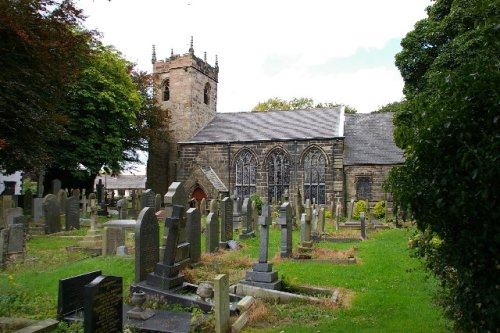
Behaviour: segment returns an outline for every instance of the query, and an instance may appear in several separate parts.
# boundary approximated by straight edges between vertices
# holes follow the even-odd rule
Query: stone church
[[[381,187],[391,168],[403,162],[402,151],[395,146],[393,139],[392,113],[362,114],[344,114],[343,107],[325,109],[255,112],[217,113],[217,88],[219,68],[217,58],[214,67],[207,63],[206,53],[203,60],[195,56],[192,41],[188,53],[181,55],[173,54],[163,60],[157,60],[154,48],[152,61],[157,95],[165,122],[162,137],[151,143],[148,164],[148,187],[163,195],[172,181],[183,181],[187,192],[199,201],[203,197],[210,199],[235,193],[244,197],[257,192],[266,203],[279,202],[287,189],[292,199],[299,189],[302,199],[315,199],[317,203],[324,204],[341,202],[343,208],[351,200],[365,199],[372,203],[391,198]]]

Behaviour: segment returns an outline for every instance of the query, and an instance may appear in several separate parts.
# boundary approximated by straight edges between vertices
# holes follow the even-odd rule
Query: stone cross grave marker
[[[43,202],[43,206],[45,222],[45,234],[49,234],[61,231],[61,221],[60,206],[58,200],[53,194],[49,194],[44,197]]]
[[[168,228],[168,234],[166,237],[163,257],[162,261],[157,263],[153,273],[148,274],[147,279],[148,284],[157,288],[166,289],[171,289],[180,285],[184,282],[184,275],[179,274],[180,266],[176,261],[180,231],[185,220],[183,217],[185,209],[185,206],[179,205],[174,205],[170,207],[172,212],[170,216],[166,218],[165,228]]]
[[[155,207],[155,192],[149,188],[142,193],[141,202],[141,206],[142,208],[149,207]]]
[[[252,229],[252,209],[251,200],[250,198],[246,198],[243,200],[241,220],[242,222],[242,231],[240,235],[240,239],[246,239],[251,237],[255,237],[255,235]]]
[[[176,252],[177,256],[175,261],[180,264],[181,268],[185,267],[189,262],[189,244],[187,238],[186,218],[187,196],[183,184],[180,182],[173,182],[168,189],[168,190],[164,197],[166,214],[167,217],[171,216],[172,212],[173,206],[178,205],[184,207],[183,214],[179,217],[184,220],[180,223],[180,227],[178,233],[178,243]]]
[[[286,202],[281,205],[280,210],[280,214],[279,218],[278,223],[281,227],[281,250],[280,254],[282,258],[292,257],[292,216],[291,208],[289,202]]]
[[[74,229],[80,229],[80,201],[78,197],[74,196],[68,198],[67,197],[65,206],[66,210],[66,216],[65,227],[67,231]]]
[[[112,276],[106,276],[100,275],[84,287],[84,333],[119,333],[123,332],[123,313],[122,290],[123,285],[122,281],[122,277]]]
[[[188,242],[190,245],[189,258],[190,256],[191,263],[196,263],[200,261],[201,257],[201,215],[199,209],[195,208],[189,208],[186,213],[186,220],[188,236]]]
[[[147,207],[142,209],[139,215],[135,229],[135,282],[138,283],[147,279],[147,275],[152,272],[153,272],[156,265],[159,261],[159,226],[155,214],[154,209],[150,207]]]
[[[78,311],[83,311],[84,305],[84,286],[88,284],[101,275],[102,271],[95,271],[59,280],[58,297],[57,320],[64,320],[65,317],[74,316]]]
[[[210,212],[206,219],[206,237],[205,242],[206,240],[205,253],[212,253],[216,252],[219,246],[219,222],[217,204],[217,200],[211,200],[210,205]]]
[[[228,246],[227,242],[233,239],[233,224],[232,220],[233,214],[233,201],[229,197],[225,197],[221,202],[221,225],[220,232],[221,230],[220,245],[221,248],[227,248]]]

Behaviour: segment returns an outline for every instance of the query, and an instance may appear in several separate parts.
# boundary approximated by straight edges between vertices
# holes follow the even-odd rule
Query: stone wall
[[[255,157],[257,162],[257,181],[256,186],[257,192],[267,203],[268,193],[268,172],[267,159],[272,150],[278,148],[283,149],[288,155],[290,162],[290,187],[293,188],[294,184],[298,184],[303,194],[303,158],[306,151],[312,147],[317,147],[325,154],[326,160],[326,198],[328,202],[333,198],[343,198],[343,182],[342,163],[343,139],[326,139],[322,140],[286,141],[270,141],[241,143],[181,144],[178,168],[178,180],[184,182],[186,189],[194,188],[195,183],[200,183],[210,199],[214,197],[209,194],[215,193],[215,189],[205,189],[207,183],[203,179],[203,173],[199,171],[201,166],[210,166],[216,173],[232,194],[235,184],[235,161],[239,152],[247,148]],[[289,195],[293,200],[293,190]]]

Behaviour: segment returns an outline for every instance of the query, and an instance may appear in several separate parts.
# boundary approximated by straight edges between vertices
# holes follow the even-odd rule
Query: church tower
[[[174,54],[173,49],[170,56],[164,60],[157,60],[154,45],[152,59],[155,88],[155,94],[160,109],[163,126],[157,138],[150,141],[147,171],[147,188],[153,189],[156,193],[165,194],[170,183],[177,180],[177,172],[178,142],[189,141],[199,130],[205,126],[215,117],[217,102],[217,88],[219,68],[217,58],[214,67],[208,64],[205,52],[203,60],[194,55],[193,40],[191,36],[191,43],[188,52],[182,55]]]

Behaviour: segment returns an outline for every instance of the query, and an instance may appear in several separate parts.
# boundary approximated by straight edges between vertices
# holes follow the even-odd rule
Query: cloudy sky
[[[370,112],[385,104],[402,99],[403,82],[394,64],[394,56],[400,49],[399,42],[413,27],[416,21],[425,17],[425,8],[431,4],[430,0],[299,0],[255,0],[251,1],[223,0],[81,0],[77,2],[87,15],[86,26],[102,32],[104,43],[113,45],[142,70],[151,71],[151,50],[154,43],[158,59],[169,57],[172,48],[177,55],[188,52],[190,37],[194,36],[194,53],[201,59],[207,51],[207,61],[214,66],[216,54],[219,61],[218,112],[248,111],[258,103],[272,97],[287,99],[298,97],[311,97],[316,102],[336,102],[350,105],[360,112]]]

